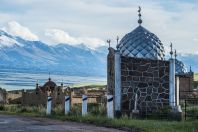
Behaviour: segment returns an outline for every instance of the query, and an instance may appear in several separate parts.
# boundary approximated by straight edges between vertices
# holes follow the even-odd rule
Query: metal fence
[[[183,108],[185,116],[185,120],[194,119],[198,119],[198,99],[185,99],[184,102],[184,107]]]

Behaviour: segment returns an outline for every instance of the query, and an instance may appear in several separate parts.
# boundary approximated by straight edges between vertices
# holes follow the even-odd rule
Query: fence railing
[[[107,112],[107,117],[110,118],[114,118],[114,112],[113,95],[107,95],[106,109],[107,110],[106,114]],[[88,114],[88,96],[86,95],[82,95],[81,102],[82,100],[81,111],[82,116],[84,116]],[[70,96],[65,96],[64,102],[65,115],[69,114],[71,110],[71,100]],[[53,98],[49,96],[48,96],[47,100],[46,113],[47,115],[51,115],[52,108],[52,104]]]
[[[190,119],[198,119],[198,99],[186,99],[184,102],[184,110],[185,114],[184,112],[185,116],[185,120]]]
[[[181,91],[180,90],[179,95],[180,100],[190,99],[194,98],[192,99],[198,99],[198,91]]]

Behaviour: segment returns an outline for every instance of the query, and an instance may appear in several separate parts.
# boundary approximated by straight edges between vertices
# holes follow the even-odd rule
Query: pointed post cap
[[[119,42],[119,37],[118,35],[116,39],[117,41],[117,46]]]
[[[111,46],[110,43],[111,45],[111,40],[109,38],[107,41],[108,45],[109,43],[109,49]]]

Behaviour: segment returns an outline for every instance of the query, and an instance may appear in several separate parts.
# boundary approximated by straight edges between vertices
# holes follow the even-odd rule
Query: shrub
[[[71,110],[70,115],[81,115],[81,104],[74,104],[72,108],[71,106]]]
[[[5,110],[5,106],[4,105],[0,105],[0,111],[4,111]]]
[[[57,105],[56,107],[52,109],[52,114],[59,115],[63,115],[64,113],[64,109],[62,105]]]

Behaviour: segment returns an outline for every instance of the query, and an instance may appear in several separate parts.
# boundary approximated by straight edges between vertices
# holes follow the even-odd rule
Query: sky
[[[167,52],[169,49],[170,42],[172,42],[174,49],[182,53],[187,53],[198,54],[198,0],[0,0],[0,29],[4,30],[14,35],[30,40],[40,40],[49,44],[50,45],[54,45],[60,43],[68,43],[72,45],[81,43],[85,43],[88,47],[95,48],[100,46],[107,45],[106,40],[111,38],[112,42],[112,46],[116,46],[116,37],[122,38],[126,33],[130,32],[138,26],[137,19],[138,21],[138,6],[142,6],[142,19],[143,21],[142,26],[157,35],[164,45]]]

